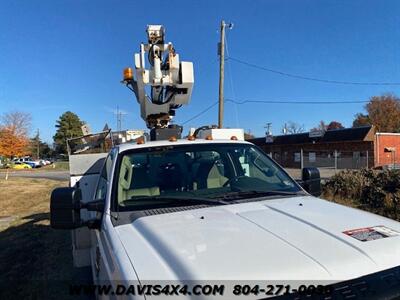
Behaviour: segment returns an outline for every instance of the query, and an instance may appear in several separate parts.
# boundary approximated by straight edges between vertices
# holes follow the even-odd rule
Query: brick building
[[[383,133],[377,132],[375,135],[375,142],[374,146],[375,146],[374,150],[375,154],[375,166],[394,165],[400,165],[400,133]]]
[[[394,133],[377,133],[372,125],[363,127],[339,129],[326,131],[274,136],[270,137],[257,138],[249,140],[260,147],[284,167],[294,168],[298,168],[310,166],[343,169],[348,168],[352,169],[368,167],[368,168],[386,165],[390,165],[394,163],[400,163],[400,134]]]

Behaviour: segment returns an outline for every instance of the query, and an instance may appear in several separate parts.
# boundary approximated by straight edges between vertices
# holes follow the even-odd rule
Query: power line
[[[205,109],[200,112],[189,119],[182,123],[182,125],[184,125],[193,120],[197,118],[205,113],[215,106],[220,102],[218,101],[215,102],[211,105]]]
[[[336,100],[324,101],[291,101],[283,100],[285,101],[279,100],[256,100],[251,99],[238,101],[233,99],[227,98],[226,97],[225,101],[234,103],[240,105],[250,103],[255,103],[276,104],[295,104],[308,105],[312,105],[317,104],[315,105],[323,104],[321,105],[332,104],[354,104],[367,103],[371,101],[360,100],[340,101]]]
[[[294,74],[281,71],[272,69],[267,67],[261,66],[251,63],[232,57],[228,57],[228,59],[241,64],[244,65],[261,70],[280,75],[293,78],[317,82],[333,84],[353,85],[374,86],[383,86],[396,85],[400,85],[400,82],[359,82],[345,81],[331,80],[312,77]]]
[[[255,99],[239,100],[241,101],[228,98],[225,98],[224,101],[233,103],[238,105],[242,105],[250,103],[269,104],[284,104],[307,105],[324,105],[347,104],[361,104],[371,102],[368,100],[352,100],[346,101],[340,100],[318,101],[300,101],[278,100],[266,100],[258,99],[260,100]],[[218,100],[212,104],[181,124],[184,125],[193,120],[199,117],[208,111],[219,103]]]

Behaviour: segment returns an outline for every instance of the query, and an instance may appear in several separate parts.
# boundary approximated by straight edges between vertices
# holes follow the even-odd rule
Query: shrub
[[[362,169],[363,170],[347,170],[339,172],[328,180],[323,187],[323,194],[326,199],[344,203],[380,214],[397,220],[400,214],[399,208],[400,196],[400,171],[396,170],[388,170],[382,171]]]

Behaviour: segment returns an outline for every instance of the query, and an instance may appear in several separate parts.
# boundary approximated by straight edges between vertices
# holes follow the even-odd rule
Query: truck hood
[[[400,265],[400,223],[372,214],[313,197],[308,196],[285,198],[189,210],[185,211],[148,216],[137,219],[132,223],[115,227],[127,254],[140,280],[312,280],[336,282],[356,278]],[[373,227],[389,230],[391,236],[362,242],[357,234],[352,236],[353,230]]]

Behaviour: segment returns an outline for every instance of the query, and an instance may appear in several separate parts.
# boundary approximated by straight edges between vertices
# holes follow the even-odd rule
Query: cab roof
[[[157,141],[148,141],[142,144],[131,143],[127,143],[116,146],[119,150],[119,153],[129,150],[146,148],[155,147],[169,146],[184,145],[208,144],[223,144],[221,143],[228,144],[226,143],[233,144],[253,144],[246,141],[238,140],[231,140],[221,139],[215,140],[197,139],[192,141],[185,139],[179,139],[176,141],[163,140]]]

